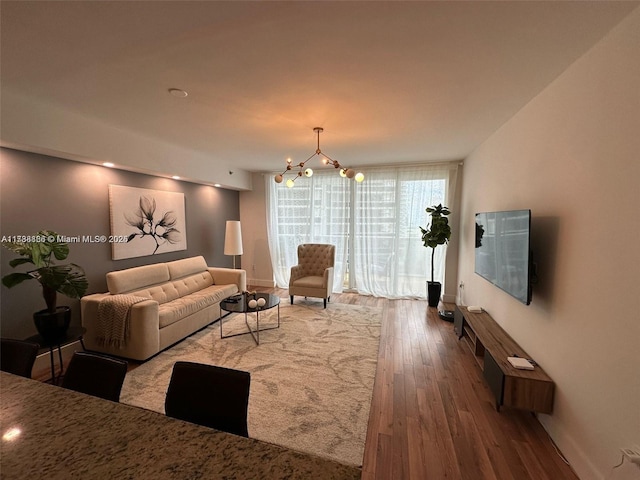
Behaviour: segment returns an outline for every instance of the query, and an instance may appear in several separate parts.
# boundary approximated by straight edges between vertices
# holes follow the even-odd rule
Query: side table
[[[64,367],[61,349],[64,346],[79,340],[84,351],[85,347],[83,341],[83,337],[86,332],[86,328],[82,327],[72,327],[74,326],[68,328],[64,335],[55,339],[45,339],[39,334],[33,335],[24,340],[29,342],[38,343],[41,348],[39,352],[49,351],[51,370],[51,378],[49,381],[56,386],[64,372]],[[54,349],[58,349],[59,365],[59,372],[56,377],[55,366]]]

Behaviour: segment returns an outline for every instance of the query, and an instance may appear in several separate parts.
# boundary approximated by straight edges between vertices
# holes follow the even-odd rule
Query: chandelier
[[[310,177],[313,175],[313,171],[310,167],[305,168],[305,164],[315,156],[319,156],[325,165],[330,165],[339,170],[339,175],[344,178],[353,179],[357,182],[362,182],[364,179],[364,174],[360,172],[356,173],[353,169],[344,167],[336,160],[332,159],[321,151],[319,138],[321,133],[323,132],[323,128],[319,127],[315,127],[313,130],[317,135],[317,149],[312,155],[303,162],[296,165],[292,165],[292,159],[288,157],[286,170],[282,174],[278,174],[274,177],[275,183],[282,183],[284,179],[285,174],[297,167],[298,171],[294,177],[287,179],[285,184],[290,188],[294,186],[295,180],[303,176]]]

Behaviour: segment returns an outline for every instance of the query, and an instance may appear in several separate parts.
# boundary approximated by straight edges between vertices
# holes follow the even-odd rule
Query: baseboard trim
[[[567,435],[565,431],[561,429],[553,429],[552,420],[550,416],[541,414],[537,417],[539,422],[562,454],[563,457],[568,461],[570,466],[579,478],[607,478],[606,471],[599,471],[589,458],[574,440],[571,436]]]
[[[446,303],[456,303],[456,295],[451,295],[443,294],[442,299],[443,302]]]

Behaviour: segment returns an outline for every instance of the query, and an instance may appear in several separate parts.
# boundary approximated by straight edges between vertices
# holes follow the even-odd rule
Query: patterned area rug
[[[221,339],[219,322],[202,330],[129,372],[126,377],[120,402],[164,413],[164,400],[173,364],[179,360],[224,366],[251,372],[251,384],[248,420],[249,436],[261,440],[358,466],[362,464],[363,454],[378,353],[382,310],[378,308],[330,303],[325,310],[317,301],[297,300],[294,306],[289,305],[288,299],[282,299],[280,310],[280,328],[262,332],[257,346],[250,334]],[[244,314],[233,314],[224,319],[223,334],[246,331]],[[260,324],[263,328],[277,324],[277,307],[261,314]],[[249,323],[255,322],[255,315],[249,315]]]

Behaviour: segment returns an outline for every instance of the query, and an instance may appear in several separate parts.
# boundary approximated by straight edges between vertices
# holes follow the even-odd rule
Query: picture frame
[[[109,185],[109,193],[112,257],[115,260],[154,255],[187,249],[185,202],[184,193],[164,191],[117,185]]]

